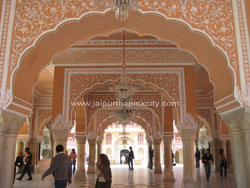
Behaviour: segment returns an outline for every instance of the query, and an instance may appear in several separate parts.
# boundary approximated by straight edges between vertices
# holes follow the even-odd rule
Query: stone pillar
[[[75,180],[80,181],[84,180],[85,178],[85,149],[86,140],[86,136],[76,136],[77,145],[78,149],[77,158],[77,168],[76,173]]]
[[[97,144],[97,158],[102,152],[102,140],[96,142]]]
[[[21,116],[14,113],[9,112],[2,110],[0,110],[0,170],[1,168],[0,177],[0,186],[6,188],[13,188],[14,172],[15,151],[16,149],[16,139],[18,131],[26,120],[26,116]]]
[[[62,145],[64,148],[64,152],[66,152],[67,148],[68,131],[68,129],[58,130],[54,129],[50,130],[52,131],[55,142],[54,140],[54,157],[57,153],[56,150],[56,146],[58,145]]]
[[[249,146],[250,142],[250,121],[248,125],[249,127],[249,129],[244,128],[242,132],[243,145],[243,149],[245,158],[246,166],[246,171],[247,177],[249,177],[250,171],[250,144]],[[248,183],[248,187],[250,187],[250,178],[247,178]]]
[[[14,173],[14,164],[15,158],[16,140],[17,134],[5,134],[4,139],[4,146],[3,153],[0,154],[4,156],[2,156],[1,171],[0,181],[1,187],[11,188],[13,187]]]
[[[164,172],[164,179],[173,181],[175,180],[173,172],[172,157],[171,147],[172,145],[172,141],[174,137],[174,136],[170,135],[172,136],[163,136],[164,146],[164,167],[165,165]]]
[[[226,153],[227,156],[228,168],[233,169],[232,166],[232,149],[231,142],[229,139],[227,142],[227,155]]]
[[[0,129],[0,168],[1,166],[3,161],[2,158],[3,155],[2,154],[4,153],[3,149],[5,148],[4,145],[4,131],[3,133]],[[1,179],[1,175],[0,173],[0,177]]]
[[[20,151],[21,152],[24,153],[22,150],[21,144],[22,146],[22,141],[20,140],[16,140],[16,157]]]
[[[220,145],[219,140],[218,138],[214,138],[213,141],[213,147],[214,151],[213,149],[213,155],[215,167],[215,171],[218,172],[220,171],[218,158],[219,156],[219,143]]]
[[[87,173],[90,174],[96,173],[95,172],[95,164],[96,148],[96,139],[88,139],[89,145],[89,160],[88,169]]]
[[[147,161],[148,159],[148,164],[147,168],[150,168],[150,162],[149,159],[150,161],[149,156],[149,148],[150,146],[153,150],[153,141],[152,141],[148,139],[147,138],[148,147],[146,157]],[[153,166],[155,165],[153,164],[152,164]]]
[[[221,139],[220,142],[220,148],[218,149],[223,149],[224,151],[225,157],[227,153],[227,149],[226,145],[227,139]]]
[[[25,148],[29,147],[29,140],[27,139],[22,140],[23,142],[23,154],[25,152]]]
[[[30,150],[31,154],[32,152],[32,157],[31,168],[32,172],[35,172],[37,170],[38,158],[38,151],[39,149],[37,145],[38,141],[36,138],[31,138],[33,139],[30,139],[29,143],[30,147],[29,146]]]
[[[237,187],[238,188],[247,188],[247,180],[246,167],[245,162],[244,155],[242,155],[244,149],[243,144],[241,133],[239,130],[234,130],[230,129],[231,140],[232,144],[233,162],[234,175]]]
[[[161,139],[154,139],[154,167],[155,165],[154,173],[157,174],[161,174],[162,172],[161,166],[160,153],[160,147]]]
[[[194,146],[195,142],[196,130],[194,129],[182,129],[181,132],[182,141],[183,145],[183,163],[184,167],[183,172],[183,182],[182,187],[192,188],[195,187],[196,177],[195,171],[195,167],[194,160],[195,162],[194,155]]]
[[[231,139],[233,159],[233,166],[234,178],[236,183],[236,187],[239,188],[248,188],[250,185],[250,179],[248,178],[249,174],[250,163],[249,156],[250,158],[249,152],[250,150],[248,145],[250,140],[249,138],[250,122],[250,107],[244,107],[246,108],[241,108],[237,110],[222,116],[222,117],[224,121],[227,125],[229,127]]]

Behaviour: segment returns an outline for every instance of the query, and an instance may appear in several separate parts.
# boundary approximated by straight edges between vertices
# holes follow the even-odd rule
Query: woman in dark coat
[[[110,166],[110,162],[106,154],[100,154],[98,157],[97,163],[96,166],[96,173],[97,175],[96,186],[94,187],[99,188],[110,188],[112,183],[112,175]]]
[[[211,150],[207,149],[205,154],[203,155],[202,159],[203,165],[204,163],[205,170],[207,181],[208,183],[209,181],[209,180],[211,173],[211,163],[213,162],[213,158],[211,154],[210,155],[210,151]]]

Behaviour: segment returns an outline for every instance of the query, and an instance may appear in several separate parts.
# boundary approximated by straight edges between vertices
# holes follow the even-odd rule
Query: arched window
[[[127,145],[127,140],[125,139],[123,140],[122,141],[122,145]]]
[[[144,139],[144,137],[143,133],[139,133],[138,136],[138,143],[143,143]]]
[[[112,134],[110,133],[106,133],[106,144],[112,144]]]

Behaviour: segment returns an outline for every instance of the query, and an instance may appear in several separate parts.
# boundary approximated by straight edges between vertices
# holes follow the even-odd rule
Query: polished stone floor
[[[155,188],[153,187],[162,188],[180,188],[182,181],[182,176],[183,169],[182,165],[178,165],[174,167],[174,173],[176,181],[174,182],[164,181],[162,175],[156,174],[149,170],[140,166],[136,166],[134,171],[128,171],[127,166],[114,165],[112,168],[113,180],[112,187],[115,188],[131,187],[142,188]],[[202,167],[196,170],[197,179],[196,188],[234,188],[235,186],[233,178],[233,174],[229,172],[227,179],[222,179],[219,174],[214,172],[214,169],[212,172],[211,178],[209,183],[206,182],[204,168]],[[14,188],[53,188],[52,178],[51,176],[47,177],[44,182],[41,180],[42,170],[41,172],[33,174],[33,181],[26,181],[27,177],[27,174],[21,182],[17,180],[15,181]],[[87,175],[85,181],[74,182],[68,187],[73,188],[94,188],[95,180],[95,175]]]

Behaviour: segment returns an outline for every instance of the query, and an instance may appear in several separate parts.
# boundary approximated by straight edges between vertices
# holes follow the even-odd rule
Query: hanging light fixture
[[[111,2],[111,9],[115,11],[116,18],[121,21],[125,21],[128,17],[129,13],[129,11],[137,10],[139,5],[139,0],[110,0]],[[108,0],[95,0],[96,7],[99,9],[104,8],[107,4]]]
[[[132,100],[133,95],[137,90],[135,84],[130,82],[127,76],[126,70],[125,55],[125,31],[123,31],[123,56],[122,71],[121,76],[118,80],[116,84],[112,85],[110,88],[110,90],[114,92],[116,97],[116,100],[123,103],[123,107],[127,105],[126,104]],[[127,109],[122,109],[125,111],[121,113],[124,114]]]

